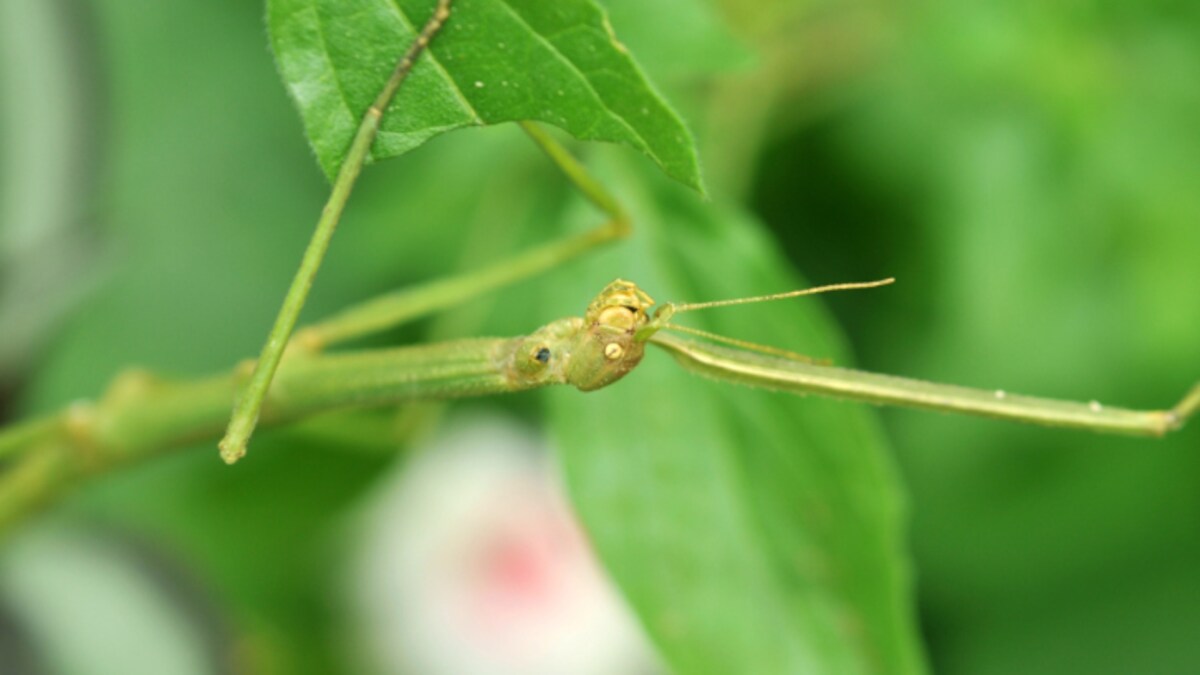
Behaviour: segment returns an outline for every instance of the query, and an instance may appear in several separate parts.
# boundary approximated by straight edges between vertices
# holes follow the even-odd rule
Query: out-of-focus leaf
[[[521,120],[540,120],[562,128],[580,139],[619,142],[646,153],[670,176],[698,190],[703,189],[691,137],[678,117],[653,89],[611,29],[604,12],[590,0],[458,0],[445,27],[412,72],[386,114],[370,158],[375,160],[401,155],[441,133],[466,126]],[[334,176],[363,115],[389,77],[397,59],[433,11],[433,0],[270,0],[268,14],[272,42],[281,73],[302,114],[310,142],[327,176]]]
[[[585,396],[573,391],[551,392],[552,417],[572,497],[604,562],[678,673],[913,673],[923,669],[912,613],[906,557],[902,549],[902,502],[873,413],[857,405],[776,394],[704,380],[681,370],[666,354],[652,350],[638,370],[612,387]],[[659,300],[707,300],[789,289],[800,285],[752,219],[704,206],[677,190],[657,187],[625,162],[608,173],[632,200],[638,237],[613,253],[599,256],[551,285],[558,299],[571,293],[577,306],[616,275],[636,281]],[[714,310],[709,315],[681,317],[688,325],[845,361],[833,327],[814,301]]]
[[[891,312],[862,314],[857,331],[871,366],[887,372],[1019,392],[1147,408],[1170,405],[1196,378],[1200,325],[1195,265],[1200,253],[1200,191],[1193,189],[1200,141],[1195,121],[1200,102],[1200,3],[1088,3],[913,5],[899,11],[886,57],[858,95],[761,161],[786,199],[760,205],[779,228],[799,232],[792,254],[808,270],[874,258],[901,281],[888,295],[903,299]],[[1200,661],[1200,645],[1186,628],[1200,624],[1200,590],[1193,571],[1200,565],[1200,478],[1195,427],[1155,443],[894,410],[886,414],[913,498],[915,550],[932,662],[939,672],[1050,674],[1066,672],[1186,672]],[[791,156],[798,171],[773,158]]]

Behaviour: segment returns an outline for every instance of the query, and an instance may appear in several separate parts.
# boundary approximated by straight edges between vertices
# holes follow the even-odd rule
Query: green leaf
[[[666,354],[652,349],[638,369],[619,383],[590,395],[567,390],[550,392],[552,420],[572,498],[603,561],[677,673],[911,673],[923,671],[903,542],[901,496],[874,413],[865,406],[761,391],[703,379],[683,371]],[[753,219],[699,204],[695,198],[676,189],[637,187],[637,180],[655,184],[626,163],[605,176],[632,197],[638,235],[626,246],[575,267],[571,274],[548,283],[558,298],[573,294],[576,305],[617,274],[637,282],[658,300],[698,301],[764,293],[802,287]],[[677,321],[724,334],[847,362],[833,326],[815,300],[731,308],[680,317]]]
[[[658,95],[616,37],[602,9],[589,0],[458,0],[446,25],[401,88],[383,120],[370,159],[377,160],[404,154],[440,133],[463,127],[521,120],[539,120],[559,127],[580,139],[622,143],[648,155],[670,176],[699,191],[703,189],[691,136],[675,112]],[[281,74],[301,112],[310,142],[326,175],[334,177],[364,113],[434,8],[433,0],[269,0],[268,19],[272,43]]]

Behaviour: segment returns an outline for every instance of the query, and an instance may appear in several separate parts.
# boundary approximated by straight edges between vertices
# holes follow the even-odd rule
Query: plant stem
[[[224,438],[219,443],[222,459],[231,464],[244,456],[247,442],[256,424],[261,407],[289,339],[353,187],[371,148],[385,111],[420,55],[448,18],[451,0],[439,0],[437,7],[417,38],[397,64],[390,78],[364,116],[344,160],[315,230],[247,386],[238,398]]]

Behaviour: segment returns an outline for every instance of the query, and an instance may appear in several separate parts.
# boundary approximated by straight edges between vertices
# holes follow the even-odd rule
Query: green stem
[[[257,422],[259,412],[284,351],[353,187],[372,146],[384,112],[416,61],[449,16],[450,0],[439,0],[437,8],[417,38],[400,60],[388,81],[364,116],[344,160],[315,230],[247,386],[238,398],[224,438],[219,443],[222,458],[229,464],[245,455],[247,442]]]

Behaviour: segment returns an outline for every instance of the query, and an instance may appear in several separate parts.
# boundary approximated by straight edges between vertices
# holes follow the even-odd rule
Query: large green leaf
[[[901,498],[874,415],[864,406],[764,392],[699,378],[680,369],[666,354],[653,349],[639,368],[622,382],[592,394],[551,391],[551,413],[572,498],[603,560],[677,673],[914,673],[922,670],[903,541]],[[617,274],[638,282],[659,300],[705,300],[778,291],[801,285],[752,219],[699,204],[694,197],[641,175],[626,162],[607,177],[631,199],[638,234],[631,243],[579,266],[549,285],[556,297],[586,297]],[[712,310],[708,316],[681,316],[682,322],[727,334],[845,361],[833,327],[814,301]]]
[[[458,0],[444,29],[414,69],[385,116],[370,158],[374,160],[401,155],[439,134],[457,128],[519,120],[539,120],[558,126],[580,139],[619,142],[646,153],[671,177],[699,190],[701,181],[691,137],[679,118],[658,95],[616,37],[602,9],[589,0]],[[362,117],[390,74],[399,55],[408,47],[432,11],[434,0],[269,0],[268,18],[272,43],[282,75],[301,112],[310,141],[327,176],[334,176]]]

